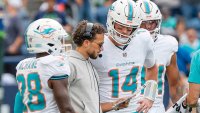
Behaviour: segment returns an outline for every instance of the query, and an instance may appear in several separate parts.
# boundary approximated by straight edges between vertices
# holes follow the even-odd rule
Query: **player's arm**
[[[137,109],[138,112],[142,112],[147,113],[148,111],[152,106],[155,99],[157,87],[157,77],[158,71],[156,70],[158,70],[156,65],[155,63],[152,67],[148,68],[146,68],[147,71],[145,72],[147,72],[145,77],[146,81],[146,87],[144,93],[144,98],[138,102],[140,105]]]
[[[148,68],[146,68],[147,72],[146,70],[147,73],[145,77],[145,80],[148,81],[149,80],[153,80],[157,81],[158,77],[158,69],[155,63],[152,67]]]
[[[196,107],[200,93],[200,84],[193,83],[189,83],[189,92],[186,98],[186,103],[187,105]]]
[[[150,42],[148,48],[149,48],[145,61],[144,65],[146,68],[146,74],[145,78],[146,82],[151,83],[147,85],[146,86],[146,87],[144,91],[144,98],[138,102],[140,105],[137,109],[138,112],[142,112],[147,113],[148,111],[152,106],[156,96],[157,90],[157,84],[158,70],[157,66],[155,62],[155,59],[153,49],[153,42]],[[151,41],[153,40],[148,40]],[[150,37],[149,39],[151,39]]]
[[[156,64],[156,61],[154,53],[154,46],[153,42],[154,43],[152,39],[151,41],[151,35],[150,37],[146,37],[150,39],[147,47],[148,49],[148,50],[145,60],[144,65],[146,68],[146,74],[145,78],[147,82],[149,80],[153,80],[157,81],[158,77],[158,68]]]
[[[54,96],[55,99],[59,109],[61,113],[75,113],[75,112],[71,105],[68,93],[68,81],[67,79],[55,80],[51,80],[51,78],[48,82],[50,88],[52,88]]]
[[[172,102],[175,103],[183,96],[183,87],[181,82],[178,68],[176,60],[176,53],[174,53],[171,58],[171,62],[170,62],[169,66],[166,67],[166,73],[168,78],[169,86],[170,94]]]
[[[189,86],[189,92],[186,98],[186,101],[187,105],[192,106],[196,106],[196,104],[200,95],[200,81],[199,77],[200,71],[200,63],[199,65],[200,59],[199,59],[200,57],[200,53],[198,52],[196,53],[195,53],[193,57],[191,62],[190,73],[188,78]]]

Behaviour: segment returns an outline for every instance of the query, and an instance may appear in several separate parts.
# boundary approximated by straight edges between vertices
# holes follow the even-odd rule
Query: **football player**
[[[146,29],[150,32],[154,42],[154,50],[156,61],[158,68],[158,94],[154,103],[153,106],[148,113],[164,113],[165,109],[163,104],[164,88],[164,78],[166,72],[166,74],[169,82],[170,94],[172,102],[175,103],[183,94],[181,86],[180,78],[176,60],[176,53],[178,49],[178,43],[175,38],[169,35],[162,35],[158,32],[160,32],[160,27],[162,16],[156,4],[149,0],[139,0],[136,2],[138,9],[139,9],[141,14],[142,22],[140,27]],[[142,78],[142,84],[146,83],[145,82],[145,70],[143,67]]]
[[[67,84],[68,86],[67,78],[70,73],[70,69],[68,64],[61,55],[64,48],[62,42],[69,36],[64,30],[62,26],[56,21],[51,19],[43,18],[45,19],[40,19],[35,21],[30,24],[26,31],[25,36],[27,47],[28,53],[35,53],[37,57],[28,58],[23,60],[19,62],[16,68],[17,69],[16,78],[18,84],[19,92],[16,98],[21,97],[22,101],[21,103],[23,107],[17,107],[20,106],[20,101],[15,102],[15,112],[18,113],[24,112],[33,113],[71,113],[75,113],[70,103],[68,95]],[[23,108],[23,111],[22,111],[18,108]],[[20,100],[20,99],[16,99],[16,100]]]
[[[98,72],[100,80],[99,86],[100,90],[100,99],[103,112],[114,113],[112,112],[119,113],[133,113],[142,112],[146,113],[151,107],[155,98],[157,85],[157,65],[156,67],[153,51],[153,41],[151,38],[150,34],[147,30],[143,29],[139,29],[140,23],[141,23],[139,11],[136,7],[135,1],[130,0],[116,0],[111,6],[108,13],[107,20],[107,27],[108,33],[104,39],[104,49],[101,56],[95,60],[92,60],[93,65],[94,65]],[[150,85],[147,85],[146,92],[144,98],[140,98],[140,92],[135,97],[131,99],[127,108],[121,107],[117,109],[114,102],[122,98],[130,97],[135,91],[141,87],[141,71],[144,64],[147,68],[148,74],[147,80],[152,81]],[[127,103],[125,101],[125,106]]]

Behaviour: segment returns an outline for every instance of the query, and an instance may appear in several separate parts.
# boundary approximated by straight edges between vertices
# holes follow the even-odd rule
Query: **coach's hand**
[[[137,109],[137,110],[139,113],[144,112],[142,113],[147,113],[152,106],[153,105],[153,101],[146,98],[144,98],[138,102],[140,105]]]

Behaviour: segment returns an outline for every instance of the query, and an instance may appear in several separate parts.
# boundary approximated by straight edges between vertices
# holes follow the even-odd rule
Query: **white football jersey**
[[[68,64],[64,59],[64,58],[60,56],[55,56],[49,55],[44,57],[38,58],[28,58],[21,61],[16,67],[17,71],[16,77],[18,85],[19,91],[23,98],[24,110],[24,112],[33,113],[59,113],[59,109],[58,108],[53,94],[52,89],[49,88],[48,84],[48,80],[56,80],[65,79],[70,73],[70,69]]]
[[[157,66],[158,64],[158,94],[156,98],[153,106],[159,106],[163,104],[164,88],[165,77],[166,67],[167,66],[170,64],[172,55],[176,52],[178,51],[178,44],[177,40],[173,37],[168,35],[158,35],[158,37],[156,41],[154,43],[154,50],[156,61]],[[142,81],[144,82],[145,73],[142,73]]]
[[[123,49],[114,45],[108,37],[109,36],[105,36],[104,43],[104,49],[102,52],[102,57],[97,58],[96,60],[92,60],[92,62],[94,66],[98,72],[100,80],[99,86],[100,94],[100,99],[101,103],[110,102],[112,102],[118,100],[119,98],[131,96],[141,85],[141,70],[143,66],[144,65],[148,67],[152,67],[155,63],[155,60],[153,52],[153,41],[150,37],[150,36],[149,32],[143,29],[140,29],[134,38],[133,38],[128,46],[123,48]],[[113,112],[128,113],[135,111],[138,106],[137,102],[140,98],[139,94],[134,98],[133,98],[129,104],[129,107],[118,111]],[[114,111],[109,111],[112,112]]]

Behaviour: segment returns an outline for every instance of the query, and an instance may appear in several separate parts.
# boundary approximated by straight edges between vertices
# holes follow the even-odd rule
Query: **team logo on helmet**
[[[38,29],[33,31],[41,35],[42,35],[43,38],[51,38],[51,37],[54,33],[54,32],[57,30],[49,26],[45,25],[46,26],[39,26],[36,28]]]

